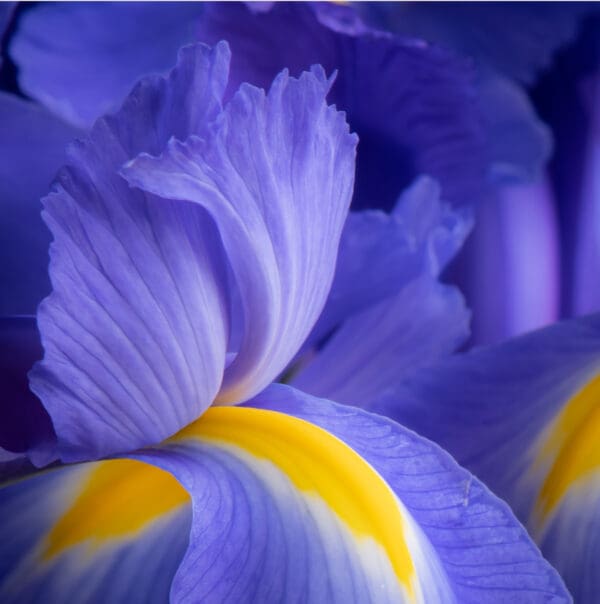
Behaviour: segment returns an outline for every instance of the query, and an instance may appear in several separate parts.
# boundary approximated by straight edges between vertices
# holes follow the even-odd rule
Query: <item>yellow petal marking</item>
[[[177,434],[172,440],[176,442],[190,438],[236,446],[258,458],[269,460],[281,470],[300,491],[318,494],[356,536],[372,538],[384,548],[398,579],[405,587],[410,597],[414,597],[415,568],[404,536],[405,526],[396,497],[386,483],[359,454],[328,432],[313,424],[286,414],[268,410],[239,407],[212,407],[198,420]]]
[[[132,538],[155,520],[189,502],[189,495],[171,474],[154,466],[134,460],[119,459],[91,463],[92,468],[85,475],[71,505],[50,531],[44,543],[42,557],[48,560],[70,548],[85,542],[87,546],[87,552],[91,553],[113,539]]]
[[[554,421],[547,432],[534,463],[534,468],[547,465],[550,459],[550,467],[536,501],[533,514],[533,525],[537,531],[541,529],[572,485],[580,479],[588,476],[600,469],[600,375],[593,379],[571,398]]]

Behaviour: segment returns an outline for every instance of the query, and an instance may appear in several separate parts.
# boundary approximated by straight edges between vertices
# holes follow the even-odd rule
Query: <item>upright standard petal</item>
[[[391,416],[439,443],[508,502],[533,535],[549,560],[562,574],[576,601],[589,604],[595,601],[600,585],[596,569],[600,561],[600,537],[598,507],[600,488],[600,377],[600,315],[593,315],[583,319],[562,323],[489,348],[483,348],[445,361],[413,376],[375,406],[376,410]]]
[[[191,518],[188,494],[171,475],[155,467],[132,460],[111,460],[44,471],[36,476],[11,483],[0,488],[0,600],[7,604],[29,603],[34,604],[78,602],[84,604],[147,602],[161,604],[167,602],[173,578],[187,547]]]
[[[137,79],[148,74],[168,72],[179,47],[195,40],[194,34],[203,8],[200,3],[96,3],[70,2],[34,6],[22,15],[10,48],[11,55],[19,69],[19,83],[23,91],[69,122],[81,127],[89,127],[101,115],[117,109]]]
[[[198,205],[160,199],[132,190],[118,172],[122,165],[141,152],[159,153],[170,137],[204,133],[221,108],[220,101],[227,78],[229,51],[225,43],[212,50],[202,45],[182,49],[177,66],[165,80],[159,76],[140,81],[118,113],[98,121],[88,137],[71,148],[67,167],[60,174],[56,188],[45,200],[44,218],[54,235],[50,273],[54,291],[40,306],[38,321],[45,351],[44,360],[33,369],[30,383],[52,418],[58,439],[58,455],[65,461],[95,458],[163,440],[200,415],[218,393],[225,364],[228,333],[227,284],[228,272],[218,234],[209,215]]]
[[[234,358],[226,371],[218,403],[236,403],[255,395],[277,377],[297,352],[320,315],[333,279],[338,245],[352,194],[356,136],[349,134],[344,115],[326,104],[325,99],[331,84],[319,67],[297,79],[290,78],[285,71],[276,78],[268,93],[245,84],[227,106],[212,132],[204,139],[193,137],[183,144],[174,141],[158,159],[143,154],[124,169],[129,183],[162,198],[191,202],[206,209],[218,227],[234,277],[243,319],[243,334]]]
[[[41,107],[10,94],[0,92],[0,203],[0,316],[34,314],[39,303],[50,291],[48,275],[48,249],[50,234],[41,219],[41,197],[46,194],[56,173],[65,160],[65,146],[80,133],[53,116]]]

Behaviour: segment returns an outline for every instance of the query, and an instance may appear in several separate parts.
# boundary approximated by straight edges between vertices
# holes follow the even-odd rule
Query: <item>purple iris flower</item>
[[[35,463],[74,462],[1,486],[0,593],[4,602],[110,601],[267,602],[273,601],[422,602],[571,601],[561,582],[506,506],[434,444],[384,418],[309,395],[289,385],[271,384],[294,359],[318,320],[336,276],[336,258],[352,195],[356,141],[343,114],[324,100],[334,81],[318,66],[294,79],[285,71],[278,74],[267,92],[245,83],[226,100],[230,54],[226,42],[214,46],[187,46],[169,76],[141,79],[118,112],[98,120],[88,135],[73,145],[52,192],[44,199],[44,218],[53,233],[50,272],[53,290],[37,313],[45,357],[31,372],[31,385],[51,417],[57,439],[38,443],[28,452]],[[436,185],[428,179],[418,181],[393,214],[367,213],[360,228],[373,222],[390,238],[412,224],[408,241],[422,264],[422,278],[409,282],[424,292],[455,250],[461,219],[439,201]],[[347,248],[366,254],[377,242],[345,237]]]

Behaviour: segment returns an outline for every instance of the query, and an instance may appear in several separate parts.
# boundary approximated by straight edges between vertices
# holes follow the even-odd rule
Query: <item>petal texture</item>
[[[430,177],[419,177],[400,197],[390,215],[382,211],[370,210],[350,213],[344,227],[339,250],[334,281],[325,307],[310,337],[311,342],[317,342],[351,316],[395,294],[412,280],[424,272],[437,274],[455,254],[462,244],[471,227],[471,222],[467,214],[453,211],[440,201],[440,186]]]
[[[437,277],[461,246],[471,227],[469,212],[453,210],[440,200],[439,186],[431,178],[421,177],[402,195],[391,215],[371,211],[350,216],[341,244],[336,276],[327,305],[311,337],[311,343],[321,345],[300,358],[290,382],[304,391],[344,403],[366,408],[413,371],[456,349],[468,337],[470,314],[458,289],[438,283]],[[320,338],[330,336],[323,344]]]
[[[44,217],[54,236],[50,273],[54,292],[43,303],[37,316],[45,352],[44,361],[33,370],[30,383],[50,414],[58,436],[58,455],[65,461],[88,459],[160,441],[197,417],[213,400],[221,384],[228,335],[227,272],[218,235],[209,216],[197,205],[160,200],[131,189],[118,172],[122,165],[141,152],[159,153],[170,137],[203,133],[220,109],[220,97],[226,82],[229,52],[225,43],[212,50],[200,45],[183,49],[177,66],[167,78],[148,78],[137,85],[118,114],[98,121],[88,138],[71,147],[68,166],[61,172],[55,191],[46,198]]]
[[[290,78],[285,71],[277,77],[268,93],[245,84],[227,106],[211,135],[206,139],[192,138],[184,144],[173,142],[161,157],[140,156],[123,171],[131,184],[163,198],[189,201],[206,209],[217,225],[234,275],[244,322],[243,335],[234,359],[226,371],[219,402],[234,403],[246,399],[263,389],[284,369],[308,335],[323,308],[333,277],[338,246],[352,192],[356,137],[349,134],[344,116],[324,101],[330,85],[322,70],[316,68],[310,73],[306,72],[298,79]]]
[[[310,393],[363,408],[367,408],[390,390],[394,389],[398,382],[415,371],[454,351],[468,337],[470,314],[458,289],[441,284],[432,277],[425,275],[410,282],[397,294],[350,318],[326,343],[292,380],[294,385]]]
[[[496,602],[509,600],[523,602],[570,602],[569,597],[557,574],[543,558],[505,504],[491,495],[484,486],[435,445],[387,419],[311,397],[287,386],[275,385],[248,404],[290,414],[315,424],[340,439],[365,459],[392,489],[422,533],[422,543],[429,542],[430,551],[435,552],[456,602]],[[437,581],[423,577],[424,583],[434,585]],[[444,594],[440,601],[452,601],[451,596]],[[424,601],[437,601],[435,597]]]
[[[133,601],[162,603],[167,601],[172,579],[186,549],[190,525],[190,508],[187,494],[173,477],[157,468],[131,460],[114,460],[46,471],[31,478],[14,482],[0,488],[0,509],[3,519],[0,528],[0,599],[7,603],[79,602],[88,604],[106,602],[124,603]]]
[[[558,324],[499,345],[481,349],[447,360],[414,375],[373,408],[393,417],[439,443],[508,502],[533,535],[550,561],[563,575],[569,588],[580,602],[593,602],[597,568],[600,537],[597,520],[597,501],[600,476],[600,408],[598,404],[600,389],[600,316],[592,315],[583,319]],[[575,516],[579,526],[575,531]]]
[[[148,74],[168,72],[179,48],[194,40],[194,31],[203,8],[199,3],[92,3],[74,2],[69,4],[59,3],[35,7],[23,14],[10,49],[12,58],[19,67],[19,84],[26,93],[66,120],[80,127],[88,127],[100,116],[117,108],[138,78]]]

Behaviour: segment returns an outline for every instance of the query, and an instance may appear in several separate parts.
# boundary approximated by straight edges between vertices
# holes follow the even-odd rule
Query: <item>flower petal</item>
[[[45,471],[33,477],[0,487],[0,599],[6,603],[77,603],[109,602],[119,604],[135,601],[161,603],[167,601],[173,577],[187,546],[190,523],[189,496],[172,476],[157,468],[132,460],[112,460]]]
[[[363,602],[492,602],[509,598],[524,602],[570,601],[554,570],[544,561],[507,508],[439,448],[388,420],[310,397],[285,386],[273,386],[247,406],[210,408],[201,418],[161,446],[135,453],[135,460],[120,459],[61,468],[0,489],[0,510],[11,522],[3,524],[0,543],[0,591],[3,601],[72,601],[74,592],[78,601],[131,601],[132,594],[143,601],[164,600],[171,580],[170,599],[176,602],[304,601]],[[190,531],[187,489],[193,502]],[[181,558],[189,534],[188,550]]]
[[[337,7],[330,9],[317,5],[294,3],[275,3],[270,11],[254,14],[240,3],[215,3],[208,7],[199,27],[199,39],[210,44],[222,39],[228,39],[234,53],[230,90],[235,90],[239,82],[247,81],[260,86],[268,85],[276,73],[286,67],[294,76],[313,63],[320,63],[328,71],[340,71],[330,98],[347,113],[350,125],[359,135],[361,142],[358,155],[355,206],[392,208],[402,190],[419,174],[429,174],[440,181],[446,199],[454,204],[475,203],[482,195],[485,166],[480,120],[472,85],[473,73],[470,65],[450,53],[414,40],[400,39],[356,24],[357,15],[352,7]]]
[[[548,182],[541,181],[527,185],[499,187],[495,195],[479,207],[472,235],[467,241],[456,270],[457,282],[473,311],[473,343],[478,345],[493,343],[545,325],[557,320],[559,316],[560,274],[559,233],[553,197]]]
[[[194,40],[194,31],[203,8],[199,3],[123,3],[103,4],[75,2],[35,6],[22,15],[10,48],[11,55],[19,69],[19,83],[23,91],[66,120],[80,127],[88,127],[101,115],[116,109],[139,77],[152,73],[168,72],[179,47]]]
[[[130,183],[163,198],[189,201],[206,208],[217,225],[235,278],[244,322],[242,338],[235,358],[227,368],[218,402],[237,403],[259,392],[282,371],[301,346],[321,312],[332,282],[338,246],[352,192],[356,136],[350,135],[343,115],[324,102],[330,85],[322,70],[316,68],[297,79],[290,78],[285,71],[276,78],[268,94],[245,84],[227,106],[213,132],[207,139],[191,138],[184,144],[173,142],[159,158],[142,155],[125,168],[124,173]]]
[[[350,318],[292,379],[292,384],[312,394],[367,409],[406,376],[452,352],[468,337],[470,314],[458,289],[441,284],[430,276],[424,275],[409,283],[397,294]]]
[[[419,576],[419,558],[415,560],[417,579],[433,587],[444,576],[457,602],[495,602],[501,600],[536,602],[544,599],[568,602],[570,598],[556,573],[543,558],[504,503],[494,497],[472,476],[457,465],[452,458],[432,443],[388,420],[356,409],[337,405],[322,399],[316,399],[286,386],[275,385],[247,404],[289,414],[314,424],[338,438],[360,455],[387,483],[401,503],[406,517],[410,517],[418,530],[422,551],[429,551],[429,561],[437,559],[440,565],[438,579],[425,575]],[[439,599],[425,597],[425,601],[453,601],[447,593]]]
[[[439,443],[509,503],[539,543],[550,562],[563,572],[569,588],[584,602],[594,602],[593,586],[597,584],[598,549],[600,541],[597,519],[598,486],[600,482],[600,405],[600,314],[558,324],[504,343],[446,360],[413,376],[373,407]],[[580,529],[572,531],[576,513]]]
[[[471,226],[468,216],[452,211],[440,201],[440,186],[429,177],[420,177],[401,195],[392,214],[371,210],[349,213],[342,235],[334,280],[326,305],[310,337],[311,342],[317,342],[346,319],[396,293],[424,271],[436,273],[440,272],[462,244]]]
[[[88,137],[71,148],[68,166],[61,172],[56,189],[46,198],[44,217],[54,236],[50,273],[54,291],[41,305],[38,320],[46,357],[32,371],[31,384],[51,416],[58,438],[58,454],[65,462],[90,459],[158,442],[194,419],[213,401],[222,380],[228,335],[227,270],[219,237],[209,216],[199,206],[158,199],[130,189],[118,172],[123,164],[143,151],[158,153],[170,137],[202,134],[220,110],[220,100],[227,78],[229,52],[225,43],[211,50],[202,45],[182,49],[178,64],[166,80],[157,76],[139,82],[118,114],[98,121]]]
[[[600,111],[597,106],[600,95],[600,75],[595,75],[591,80],[592,91],[590,95],[589,109],[590,121],[586,123],[587,137],[584,154],[581,159],[582,167],[581,184],[579,184],[579,174],[573,171],[569,173],[569,190],[560,197],[565,218],[562,225],[565,244],[565,262],[564,293],[566,310],[572,317],[600,310],[600,289],[594,276],[600,268],[600,232],[598,225],[600,190]]]
[[[418,36],[430,41],[446,45],[475,58],[488,68],[530,85],[541,70],[548,66],[556,49],[567,42],[575,35],[579,21],[585,12],[590,12],[590,8],[584,3],[563,3],[549,5],[542,15],[534,3],[453,5],[449,9],[438,5],[421,5],[417,3],[366,6],[366,10],[375,16],[379,13],[380,23],[403,34]]]
[[[429,178],[421,177],[401,196],[392,215],[371,212],[356,215],[363,222],[348,222],[341,246],[335,281],[323,314],[311,336],[311,343],[315,345],[324,334],[330,336],[321,348],[307,352],[292,369],[291,383],[311,394],[366,408],[407,374],[454,350],[469,334],[469,313],[458,290],[438,283],[436,278],[460,248],[472,225],[469,212],[452,210],[441,202],[439,186]],[[364,234],[365,226],[385,237],[380,241],[365,237],[356,242],[353,237]],[[375,228],[365,218],[376,219]],[[373,250],[381,254],[371,260]],[[331,335],[331,329],[337,326],[338,330]]]
[[[490,171],[489,176],[493,184],[509,184],[527,183],[538,180],[542,177],[543,169],[550,157],[553,148],[551,131],[537,116],[527,95],[520,87],[507,78],[482,73],[478,83],[479,100],[490,147]]]
[[[69,141],[77,136],[78,131],[62,122],[38,106],[6,93],[0,91],[0,150],[2,157],[0,170],[0,316],[15,314],[33,314],[41,300],[50,290],[48,275],[48,249],[50,235],[40,216],[42,207],[39,200],[47,192],[57,170],[65,161],[64,149]]]

